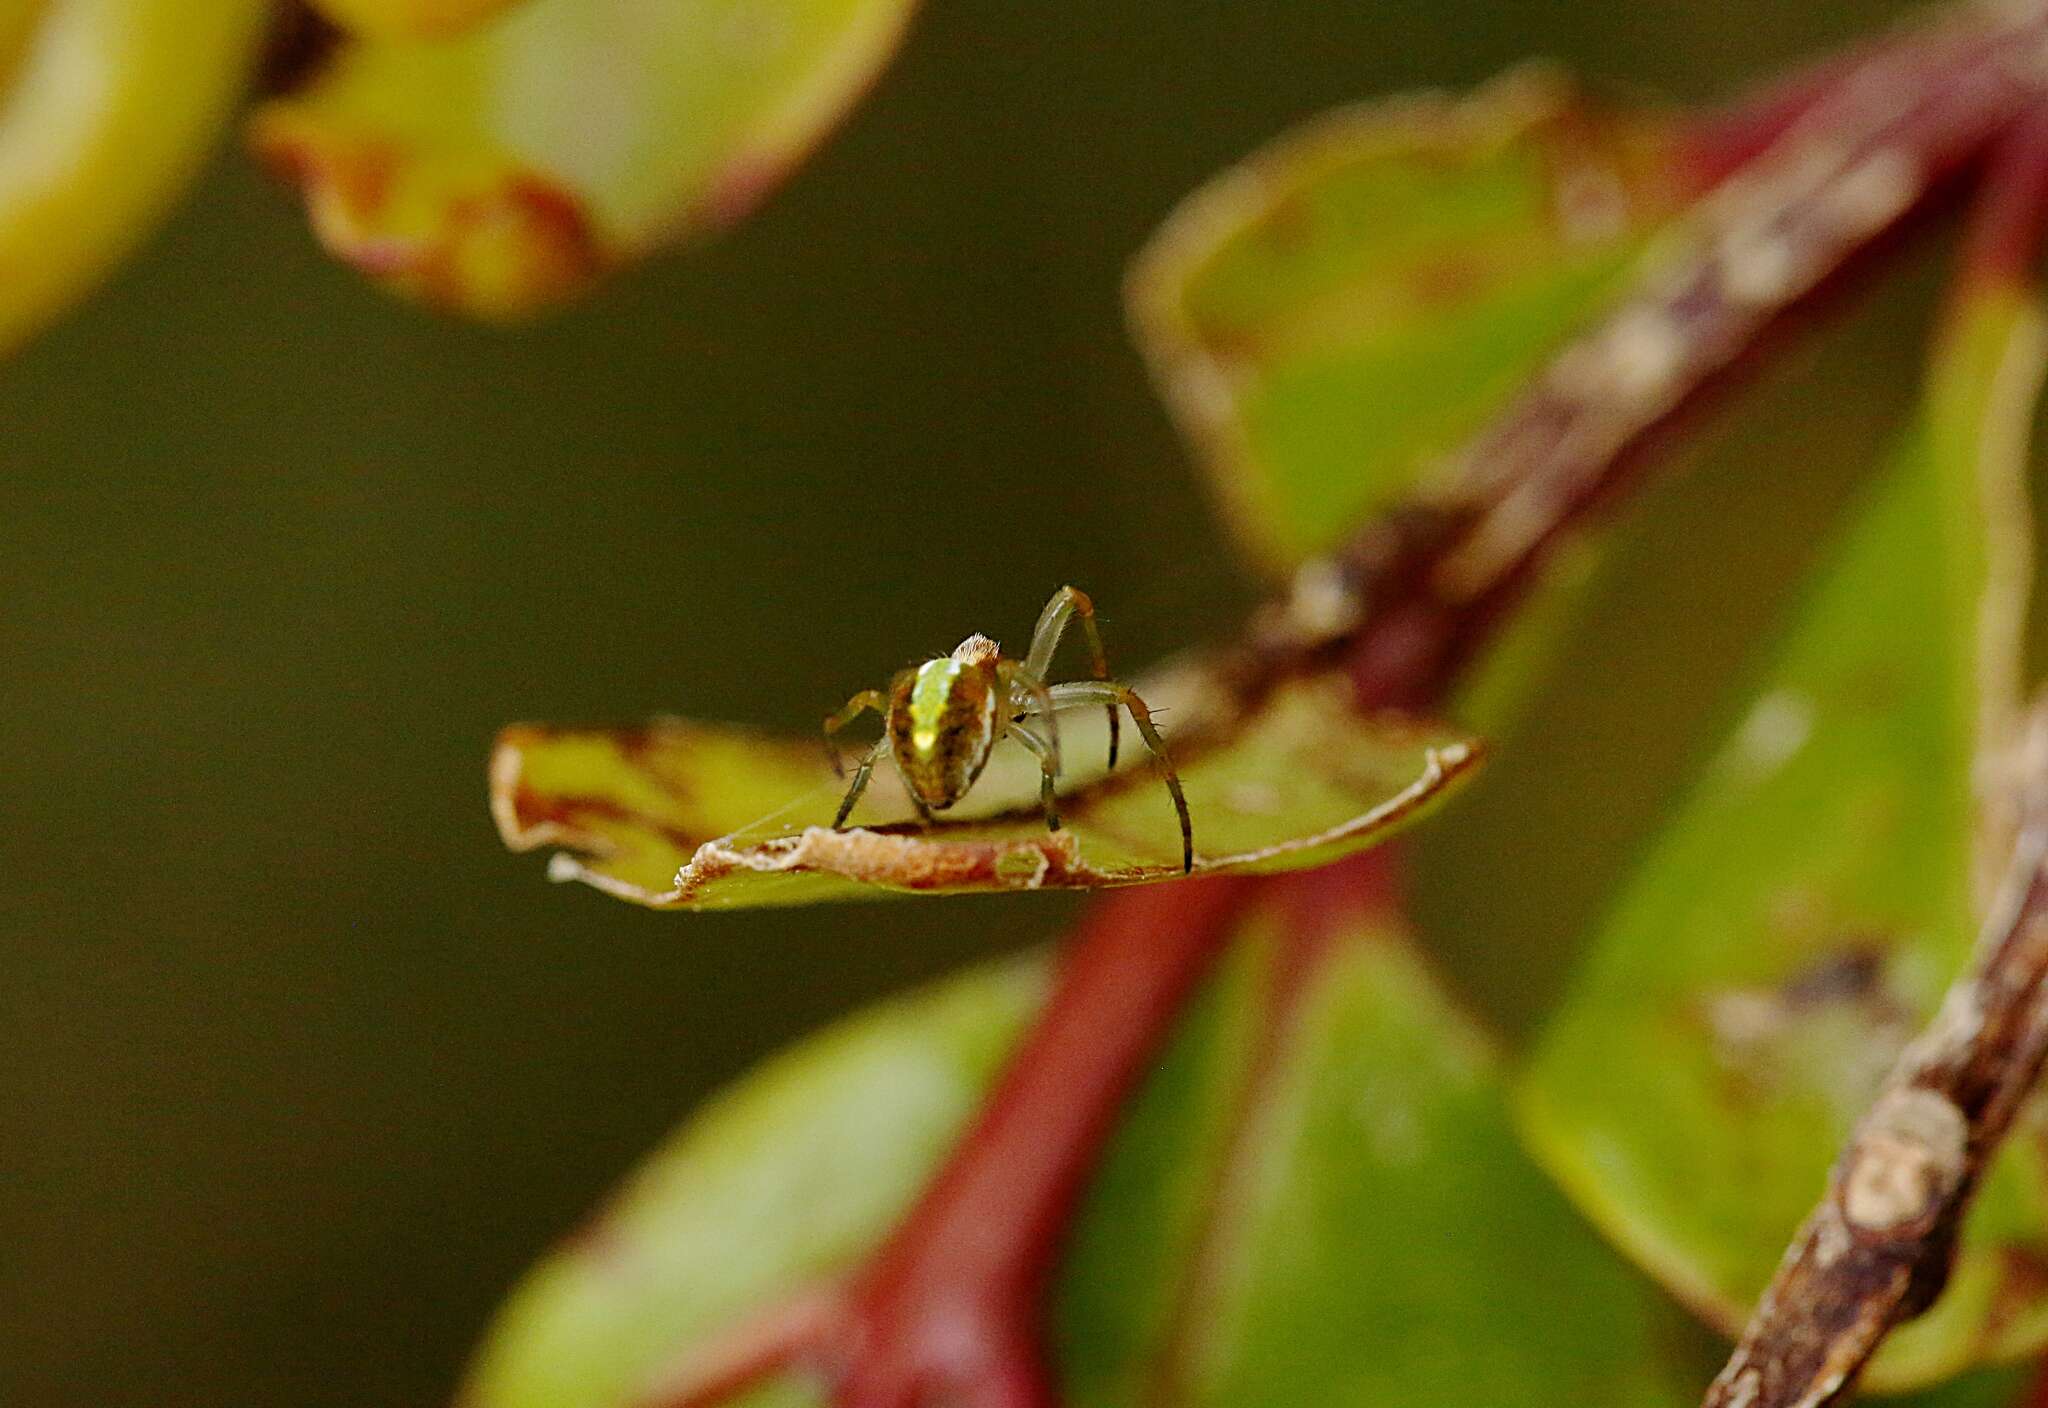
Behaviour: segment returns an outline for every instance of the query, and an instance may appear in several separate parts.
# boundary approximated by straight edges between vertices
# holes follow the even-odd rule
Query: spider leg
[[[1041,802],[1049,831],[1058,832],[1061,828],[1056,797],[1056,784],[1059,767],[1056,741],[1047,737],[1031,724],[1012,723],[1010,731],[1039,761],[1041,768]],[[1045,719],[1050,723],[1052,718],[1048,714]]]
[[[998,667],[998,677],[1012,705],[1011,715],[1027,715],[1044,721],[1041,740],[1049,753],[1049,765],[1056,775],[1061,769],[1061,757],[1059,732],[1052,693],[1039,674],[1013,661],[1002,661]],[[1018,726],[1013,716],[1006,725],[1013,732]]]
[[[844,778],[845,774],[843,758],[834,739],[835,734],[858,718],[861,714],[870,709],[886,716],[887,702],[882,690],[868,689],[855,694],[842,708],[826,718],[823,725],[825,746],[836,776]]]
[[[1099,681],[1108,681],[1109,672],[1091,598],[1079,589],[1069,585],[1061,588],[1047,603],[1034,630],[1024,667],[1033,677],[1042,680],[1046,677],[1054,653],[1070,621],[1079,618],[1090,653],[1093,678]],[[1107,709],[1110,728],[1108,766],[1111,771],[1115,769],[1119,748],[1120,715],[1113,702]]]
[[[1191,873],[1193,856],[1191,819],[1183,790],[1172,760],[1144,702],[1129,686],[1115,681],[1087,681],[1065,683],[1051,687],[1049,693],[1056,707],[1106,702],[1113,709],[1120,705],[1128,710],[1143,740],[1157,760],[1176,808],[1183,840],[1183,873]]]
[[[876,762],[888,746],[886,738],[871,747],[858,764],[851,785],[842,802],[835,817],[832,828],[836,831],[844,829],[847,820],[868,785]]]

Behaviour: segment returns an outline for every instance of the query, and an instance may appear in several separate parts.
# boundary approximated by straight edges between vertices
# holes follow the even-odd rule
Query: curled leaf
[[[1968,954],[1980,917],[1982,853],[2002,851],[2010,811],[1998,780],[2012,736],[2028,558],[2022,490],[2028,432],[2048,345],[2038,308],[2002,289],[1971,300],[1944,336],[1919,427],[1860,519],[1822,563],[1786,637],[1748,693],[1748,707],[1614,898],[1575,986],[1547,1032],[1522,1087],[1523,1122],[1537,1152],[1581,1206],[1670,1287],[1722,1327],[1737,1328],[1825,1183],[1830,1162],[1904,1043],[1924,1022]],[[1967,1222],[1954,1272],[1932,1311],[1895,1331],[1867,1377],[1879,1389],[1932,1382],[1969,1366],[2037,1351],[2048,1339],[2048,1173],[2038,1140],[2020,1138],[1996,1160]]]
[[[1675,210],[1681,193],[1664,120],[1599,105],[1552,69],[1521,68],[1461,101],[1430,94],[1362,105],[1317,118],[1201,188],[1174,213],[1134,265],[1126,293],[1132,326],[1168,406],[1198,451],[1253,560],[1280,571],[1330,547],[1368,514],[1410,493],[1429,464],[1485,423],[1561,340],[1601,306],[1654,227]]]
[[[1062,830],[1049,833],[1036,805],[1036,764],[1014,744],[1004,744],[954,820],[924,832],[899,781],[884,763],[854,820],[875,820],[839,833],[829,828],[846,784],[834,775],[818,743],[683,721],[659,721],[636,730],[598,730],[517,726],[502,734],[492,768],[493,807],[502,837],[515,850],[558,847],[551,873],[651,906],[698,908],[797,903],[886,893],[1100,887],[1180,877],[1179,827],[1167,791],[1143,758],[1125,761],[1114,775],[1077,775],[1061,794]],[[1282,687],[1223,737],[1199,740],[1178,765],[1193,819],[1197,873],[1280,870],[1319,865],[1378,841],[1434,803],[1478,765],[1478,742],[1429,725],[1357,717],[1339,683],[1305,680]],[[1102,716],[1093,709],[1062,718],[1069,759],[1103,756]]]
[[[252,139],[258,151],[303,192],[316,233],[333,252],[396,292],[485,319],[523,316],[573,297],[605,269],[741,218],[782,179],[865,87],[896,44],[912,7],[907,0],[522,0],[504,15],[440,43],[361,38],[345,43],[299,90],[266,104],[253,119]]]
[[[222,128],[246,77],[269,7],[261,0],[15,0],[0,7],[0,221],[0,350],[14,347],[87,291],[142,238],[194,172]]]

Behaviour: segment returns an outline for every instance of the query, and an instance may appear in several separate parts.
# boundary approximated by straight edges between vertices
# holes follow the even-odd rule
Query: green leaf
[[[1257,918],[1195,1004],[1134,1102],[1091,1192],[1060,1273],[1052,1326],[1054,1356],[1074,1408],[1125,1408],[1142,1402],[1316,1408],[1363,1403],[1644,1408],[1687,1402],[1695,1366],[1671,1367],[1672,1312],[1587,1229],[1518,1150],[1492,1052],[1397,932],[1345,925],[1303,986],[1289,989],[1300,956],[1277,911]],[[466,1408],[626,1408],[676,1363],[777,1301],[857,1268],[946,1148],[1042,990],[1035,964],[977,973],[857,1019],[773,1062],[687,1125],[636,1175],[611,1209],[528,1276],[492,1329],[461,1398]],[[822,1404],[819,1386],[793,1374],[732,1398],[745,1408]],[[1273,1028],[1272,1009],[1292,989],[1291,1016]]]
[[[6,101],[0,107],[0,289],[0,350],[10,350],[91,289],[153,227],[217,141],[245,82],[271,6],[258,0],[0,0],[0,76]]]
[[[1563,1404],[1641,1408],[1694,1402],[1697,1390],[1667,1353],[1675,1322],[1519,1153],[1490,1044],[1440,993],[1435,978],[1399,932],[1380,925],[1345,927],[1302,990],[1288,994],[1293,956],[1272,916],[1254,930],[1140,1095],[1097,1182],[1061,1279],[1054,1324],[1073,1408],[1123,1408],[1142,1403],[1319,1408],[1365,1403],[1550,1408]],[[1259,1015],[1276,1002],[1290,1005],[1271,1050],[1259,1047]]]
[[[739,219],[774,188],[870,82],[901,36],[913,0],[523,0],[506,13],[449,41],[427,42],[363,38],[349,42],[298,91],[264,106],[253,122],[258,150],[303,190],[316,233],[333,252],[393,289],[439,306],[487,318],[519,317],[576,295],[602,270]]]
[[[1201,456],[1250,556],[1278,572],[1331,547],[1371,513],[1411,494],[1426,467],[1478,429],[1560,342],[1610,297],[1651,231],[1680,199],[1662,119],[1599,106],[1552,70],[1523,68],[1460,101],[1432,95],[1378,102],[1330,114],[1285,137],[1201,189],[1172,216],[1134,266],[1128,293],[1131,322],[1167,404]]]
[[[1876,1399],[1887,1408],[2024,1408],[2028,1401],[2023,1396],[2033,1376],[2030,1371],[2009,1367],[1999,1367],[1950,1380],[1938,1386],[1902,1396],[1883,1396]],[[1874,1395],[1864,1394],[1866,1402]]]
[[[472,1369],[462,1400],[468,1408],[625,1408],[680,1355],[757,1307],[847,1270],[879,1241],[920,1188],[973,1109],[1044,990],[1045,964],[1034,959],[977,971],[872,1010],[779,1056],[699,1113],[646,1161],[599,1217],[531,1272],[500,1313]],[[779,1384],[736,1402],[754,1408],[813,1401],[798,1384]]]
[[[1944,336],[1920,425],[1858,520],[1819,564],[1812,590],[1747,695],[1747,708],[1614,896],[1571,994],[1547,1031],[1521,1089],[1522,1118],[1534,1149],[1584,1209],[1673,1290],[1725,1329],[1737,1327],[1822,1187],[1831,1159],[1903,1043],[1919,1029],[1971,948],[1990,870],[2003,853],[2011,809],[1997,781],[2016,717],[2020,618],[2028,569],[2022,472],[2045,341],[2037,309],[2006,291],[1975,298]],[[1977,1362],[2021,1355],[2048,1343],[2048,1247],[2040,1141],[2021,1136],[1997,1162],[1969,1218],[1957,1271],[1933,1312],[1895,1333],[1868,1376],[1879,1389],[1931,1382]]]
[[[968,800],[929,833],[915,825],[908,796],[889,767],[880,767],[855,819],[875,820],[840,833],[829,828],[847,783],[834,776],[820,743],[681,721],[662,721],[627,731],[514,726],[501,736],[492,769],[493,810],[506,843],[517,850],[560,846],[550,872],[654,907],[715,908],[869,897],[889,893],[1088,888],[1181,878],[1181,838],[1170,796],[1140,749],[1129,749],[1115,775],[1077,773],[1061,793],[1062,830],[1050,833],[1037,808],[1037,765],[1016,744],[1002,744]],[[1477,742],[1435,727],[1357,716],[1340,681],[1301,681],[1276,689],[1247,720],[1175,753],[1193,821],[1196,873],[1287,870],[1319,865],[1382,840],[1437,801],[1475,769],[1483,753]],[[1061,716],[1067,758],[1103,757],[1106,727],[1099,710]],[[1191,673],[1146,692],[1149,699],[1183,699],[1189,720],[1203,708],[1201,678]]]

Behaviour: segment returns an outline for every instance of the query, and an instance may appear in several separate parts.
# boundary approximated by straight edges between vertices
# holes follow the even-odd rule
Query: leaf
[[[194,173],[224,125],[245,80],[270,6],[259,0],[7,0],[0,4],[0,81],[6,85],[0,125],[0,348],[10,351],[87,292],[145,236]]]
[[[849,1267],[876,1244],[910,1202],[951,1143],[1044,991],[1046,964],[1035,959],[976,971],[932,989],[884,1004],[781,1055],[697,1114],[647,1160],[599,1217],[530,1273],[500,1313],[470,1373],[461,1401],[469,1408],[575,1408],[579,1405],[627,1405],[677,1354],[753,1309]],[[780,1386],[759,1397],[759,1404],[811,1401]]]
[[[1125,1408],[1143,1401],[1304,1408],[1370,1403],[1647,1408],[1689,1401],[1665,1354],[1670,1315],[1574,1215],[1517,1149],[1491,1052],[1398,934],[1350,926],[1305,989],[1248,1124],[1240,1120],[1269,1007],[1284,983],[1290,936],[1273,913],[1258,920],[1192,1009],[1134,1103],[1090,1196],[1059,1275],[1052,1345],[1074,1408]],[[1037,964],[973,974],[858,1019],[772,1062],[674,1135],[595,1224],[531,1272],[493,1326],[461,1397],[465,1408],[626,1408],[676,1360],[786,1295],[857,1268],[966,1117],[1042,988]],[[793,1374],[730,1399],[745,1408],[822,1404],[819,1386]],[[1228,1200],[1210,1198],[1223,1160],[1243,1173]],[[1172,1381],[1180,1396],[1149,1400],[1142,1391]],[[1183,1319],[1185,1297],[1208,1311]]]
[[[1585,1211],[1672,1289],[1725,1329],[1737,1327],[1822,1187],[1833,1155],[1901,1046],[1924,1022],[1971,947],[1988,876],[1985,861],[2002,856],[2010,809],[1992,782],[2012,737],[2027,561],[2024,456],[2045,350],[2039,312],[2009,293],[1975,299],[1944,337],[1920,425],[1860,519],[1819,565],[1813,590],[1747,696],[1749,706],[1622,885],[1523,1082],[1520,1105],[1531,1145]],[[1946,1294],[1930,1314],[1895,1333],[1868,1376],[1878,1389],[1924,1383],[2048,1344],[2048,1253],[2041,1143],[2022,1136],[1997,1161],[1968,1221],[1959,1262]]]
[[[1169,794],[1139,752],[1112,776],[1084,775],[1061,793],[1062,830],[1050,833],[1037,807],[1037,766],[1013,743],[1002,745],[959,815],[926,833],[913,821],[907,795],[888,767],[880,767],[859,812],[891,821],[835,833],[829,826],[847,784],[834,776],[820,743],[670,719],[627,731],[514,726],[501,735],[492,768],[493,809],[502,837],[515,850],[562,846],[550,872],[651,907],[716,908],[869,897],[889,893],[1088,888],[1181,878],[1181,839]],[[1483,753],[1477,741],[1406,721],[1360,719],[1338,681],[1307,681],[1282,687],[1226,739],[1197,745],[1176,758],[1193,820],[1197,874],[1313,867],[1375,843],[1420,814],[1475,769]],[[1101,757],[1106,748],[1101,714],[1092,710],[1061,718],[1068,758]]]
[[[1675,210],[1681,194],[1663,118],[1598,105],[1554,70],[1524,67],[1459,101],[1432,94],[1360,105],[1316,119],[1203,187],[1174,213],[1134,265],[1126,294],[1132,325],[1168,407],[1198,451],[1250,557],[1278,574],[1331,547],[1370,514],[1410,495],[1428,465],[1476,431],[1556,346],[1613,294],[1651,229]]]
[[[1365,1403],[1551,1408],[1563,1403],[1638,1408],[1693,1402],[1686,1366],[1666,1354],[1675,1322],[1519,1154],[1493,1051],[1398,932],[1382,924],[1347,927],[1291,999],[1287,932],[1268,915],[1140,1094],[1100,1175],[1061,1276],[1054,1321],[1072,1408],[1122,1408],[1141,1403],[1318,1408]],[[1253,1039],[1260,1007],[1293,1003],[1268,1066]]]
[[[312,0],[333,22],[357,34],[395,40],[449,37],[474,26],[521,0]]]
[[[2024,1396],[2033,1375],[2025,1370],[2004,1366],[1948,1381],[1938,1386],[1908,1395],[1883,1398],[1884,1408],[2024,1408],[2028,1401]]]
[[[304,194],[316,233],[332,252],[397,292],[483,319],[522,317],[579,294],[601,271],[738,220],[774,188],[869,83],[902,34],[912,0],[523,0],[495,21],[442,43],[414,43],[366,38],[347,43],[302,89],[263,106],[252,123],[253,145]]]

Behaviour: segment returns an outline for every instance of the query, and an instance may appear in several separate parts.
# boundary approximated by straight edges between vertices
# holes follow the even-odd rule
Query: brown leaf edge
[[[440,221],[408,233],[378,232],[391,209],[405,200],[406,155],[395,140],[325,133],[287,109],[260,110],[251,121],[249,142],[258,159],[282,182],[301,192],[315,237],[330,254],[387,288],[438,309],[495,321],[512,320],[566,304],[582,293],[618,257],[603,249],[578,196],[535,170],[507,164],[479,172],[460,193],[448,197]]]

